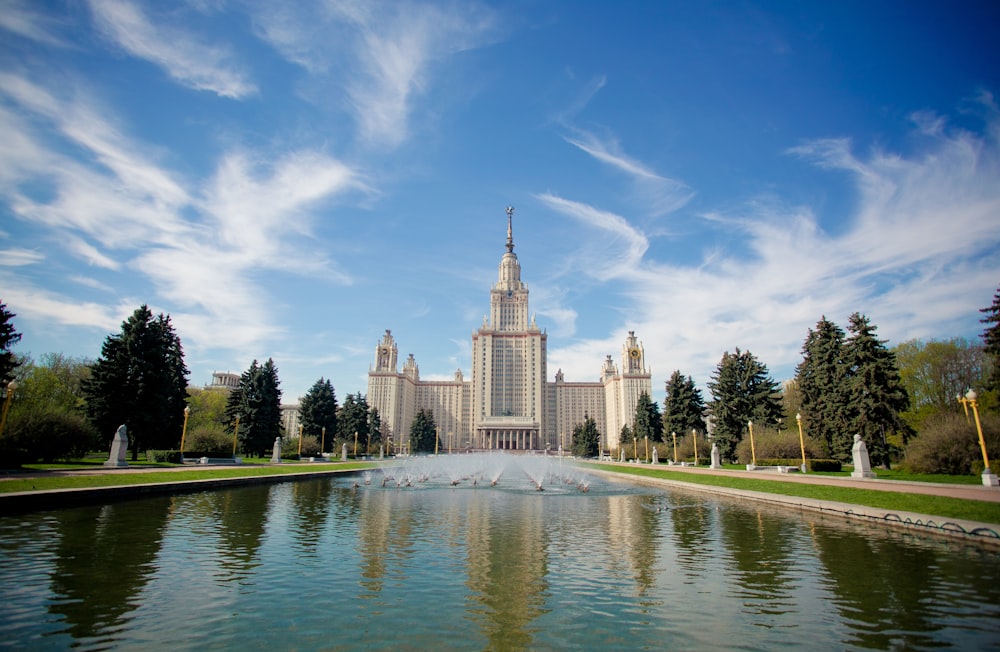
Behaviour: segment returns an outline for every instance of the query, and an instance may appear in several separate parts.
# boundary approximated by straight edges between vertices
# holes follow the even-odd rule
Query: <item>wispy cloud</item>
[[[10,248],[8,249],[0,250],[0,266],[11,267],[16,267],[34,264],[43,261],[45,257],[42,253],[34,250],[19,248]]]
[[[363,176],[348,165],[319,151],[303,150],[281,153],[265,164],[266,157],[247,150],[222,154],[214,175],[205,181],[188,181],[149,157],[150,145],[133,139],[80,92],[55,92],[9,73],[0,75],[0,97],[21,110],[21,116],[0,110],[0,127],[18,126],[17,152],[7,151],[8,143],[0,144],[0,161],[10,161],[12,168],[0,173],[0,191],[16,216],[41,228],[68,253],[124,281],[118,274],[134,275],[155,289],[155,295],[142,300],[153,306],[155,296],[181,309],[172,316],[186,327],[191,347],[202,350],[214,347],[244,351],[281,335],[280,320],[259,308],[266,299],[254,275],[278,270],[292,274],[315,274],[335,284],[352,281],[320,246],[309,247],[315,211],[333,198],[351,191],[368,192]],[[5,283],[5,298],[17,295],[22,314],[86,326],[105,326],[119,319],[121,309],[118,291],[112,307],[38,290],[26,275]],[[41,262],[41,257],[22,250],[12,250],[6,260],[27,266]],[[106,293],[110,287],[106,280],[88,279],[86,286]],[[24,185],[48,188],[46,193],[30,194],[20,189]]]
[[[7,0],[0,12],[0,28],[18,36],[27,39],[46,45],[63,48],[69,45],[56,34],[59,24],[51,15],[38,12],[32,4],[21,0]]]
[[[211,42],[170,24],[165,15],[156,16],[155,25],[139,5],[125,0],[90,0],[90,6],[96,25],[108,39],[133,56],[149,61],[162,69],[172,78],[182,84],[198,90],[208,91],[227,98],[240,99],[256,93],[257,88],[244,71],[231,50],[223,45]]]
[[[492,42],[498,37],[493,12],[478,3],[464,3],[443,7],[414,3],[334,1],[320,4],[309,3],[280,6],[270,3],[256,7],[257,33],[288,59],[321,78],[329,74],[344,78],[347,99],[363,140],[380,145],[395,146],[407,138],[415,98],[428,90],[432,82],[432,66],[451,55]]]
[[[989,303],[989,288],[996,286],[995,252],[1000,244],[1000,141],[955,128],[925,114],[917,120],[916,137],[924,137],[919,153],[909,156],[878,150],[859,155],[845,138],[808,141],[789,151],[823,168],[848,172],[853,181],[858,200],[835,233],[827,232],[813,211],[773,200],[749,200],[739,209],[704,215],[740,236],[740,251],[721,246],[706,251],[701,262],[689,266],[662,259],[649,259],[642,232],[623,218],[561,198],[545,195],[540,198],[550,207],[612,234],[628,245],[612,249],[616,263],[599,269],[613,269],[632,305],[625,316],[645,341],[654,371],[664,377],[676,368],[705,384],[725,351],[738,347],[749,349],[783,378],[792,375],[807,330],[823,315],[842,324],[853,311],[868,313],[891,344],[952,329],[959,333],[978,320],[978,308]],[[552,360],[576,374],[593,374],[593,356],[602,350],[617,353],[615,345],[624,335],[624,329],[599,340],[578,342],[551,352]],[[1000,121],[994,116],[983,133],[994,134]],[[934,312],[918,308],[934,304]]]

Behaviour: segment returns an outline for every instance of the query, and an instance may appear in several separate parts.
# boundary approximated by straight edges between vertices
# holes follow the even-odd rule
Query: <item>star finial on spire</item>
[[[506,208],[506,212],[508,219],[508,223],[507,242],[506,247],[508,252],[512,254],[514,246],[512,238],[512,217],[515,210],[513,206],[508,205]]]

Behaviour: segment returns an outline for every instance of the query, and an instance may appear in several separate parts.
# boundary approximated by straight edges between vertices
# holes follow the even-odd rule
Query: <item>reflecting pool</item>
[[[199,492],[0,518],[0,645],[15,649],[436,649],[719,649],[771,650],[781,647],[828,649],[983,649],[1000,647],[1000,555],[993,549],[701,494],[609,481],[551,461],[515,461],[494,456],[480,461],[419,462],[355,476]]]

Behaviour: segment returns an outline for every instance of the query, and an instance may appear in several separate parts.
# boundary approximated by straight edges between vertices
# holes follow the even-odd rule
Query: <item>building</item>
[[[595,382],[567,382],[559,369],[553,383],[547,380],[547,334],[529,314],[529,289],[521,280],[521,267],[514,250],[512,231],[513,208],[507,207],[507,248],[499,263],[498,279],[490,291],[490,311],[472,337],[471,379],[467,380],[460,369],[449,381],[422,381],[413,354],[408,356],[399,372],[397,343],[388,329],[376,346],[374,363],[369,369],[367,402],[379,411],[384,433],[397,449],[405,448],[410,425],[420,409],[431,411],[438,427],[441,447],[450,450],[523,450],[530,451],[570,449],[572,430],[588,416],[594,419],[601,434],[602,448],[617,449],[623,426],[633,426],[635,406],[642,391],[652,396],[651,375],[645,364],[644,348],[631,330],[621,349],[621,370],[608,354]]]

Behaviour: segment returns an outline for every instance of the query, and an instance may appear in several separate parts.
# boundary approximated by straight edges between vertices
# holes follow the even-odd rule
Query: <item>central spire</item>
[[[514,246],[512,236],[512,217],[515,210],[513,206],[508,206],[506,209],[506,213],[508,218],[508,222],[507,239],[506,248],[508,253],[513,253]]]

